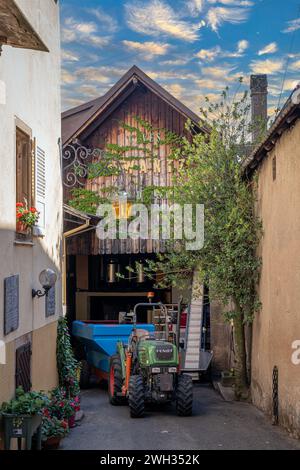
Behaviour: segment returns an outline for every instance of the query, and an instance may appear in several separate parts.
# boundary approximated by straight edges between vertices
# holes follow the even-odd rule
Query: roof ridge
[[[66,119],[72,117],[85,111],[91,111],[84,116],[85,119],[82,123],[78,118],[74,123],[66,134],[64,141],[64,144],[79,135],[83,131],[86,126],[90,125],[91,121],[99,115],[103,111],[109,100],[113,99],[116,94],[126,87],[135,76],[148,88],[184,116],[199,126],[201,122],[201,118],[178,99],[174,96],[137,66],[133,65],[105,94],[100,97],[66,111],[62,115],[62,119]],[[205,132],[209,130],[202,124],[201,127]]]

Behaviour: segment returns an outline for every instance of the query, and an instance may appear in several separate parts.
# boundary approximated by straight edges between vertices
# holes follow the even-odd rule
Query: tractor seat
[[[148,338],[149,338],[150,334],[149,331],[142,329],[137,329],[136,331],[136,335],[138,339],[138,341],[142,340],[142,339],[144,340]]]
[[[138,342],[142,340],[144,340],[148,339],[150,335],[148,331],[144,329],[137,329],[136,331],[136,335],[135,335],[137,339],[134,341]],[[129,345],[132,341],[133,337],[133,333],[132,332],[129,338]]]

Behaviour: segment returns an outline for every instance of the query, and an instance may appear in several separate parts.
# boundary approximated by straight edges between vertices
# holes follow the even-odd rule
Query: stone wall
[[[252,395],[254,404],[271,416],[272,410],[272,368],[277,365],[279,372],[279,422],[292,433],[300,437],[300,354],[292,347],[300,344],[300,209],[300,121],[298,120],[295,127],[283,133],[273,150],[263,162],[259,170],[258,200],[257,211],[262,220],[264,233],[260,246],[260,252],[263,262],[259,290],[262,309],[255,319],[253,329],[252,358]],[[276,178],[273,180],[274,158],[276,158]]]

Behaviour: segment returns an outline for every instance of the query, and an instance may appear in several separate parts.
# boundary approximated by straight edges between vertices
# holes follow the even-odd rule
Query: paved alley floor
[[[233,403],[225,402],[209,385],[194,385],[194,412],[192,417],[182,418],[177,416],[173,405],[169,406],[164,409],[153,409],[147,412],[145,417],[141,419],[130,419],[128,406],[115,407],[109,404],[106,390],[95,388],[82,392],[82,406],[85,416],[80,425],[73,429],[70,434],[62,443],[61,450],[200,450],[224,449],[229,450],[248,449],[283,449],[300,449],[300,441],[289,438],[286,433],[279,428],[272,426],[262,413],[251,405],[244,403]]]

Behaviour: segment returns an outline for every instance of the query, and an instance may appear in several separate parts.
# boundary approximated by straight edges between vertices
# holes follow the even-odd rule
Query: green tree
[[[257,248],[261,234],[261,224],[254,212],[256,197],[255,182],[250,184],[243,176],[242,163],[251,148],[249,141],[251,126],[248,119],[249,113],[248,97],[246,93],[241,97],[230,99],[225,90],[219,102],[212,104],[207,100],[207,109],[201,111],[205,119],[211,118],[211,135],[194,134],[192,139],[183,138],[181,144],[173,153],[172,158],[180,163],[177,171],[174,175],[172,197],[173,201],[179,203],[204,204],[205,209],[204,230],[205,236],[204,247],[198,251],[185,251],[185,241],[176,242],[166,255],[160,255],[157,264],[150,263],[149,268],[152,272],[155,269],[165,273],[164,283],[169,285],[180,284],[187,278],[191,279],[192,272],[198,272],[204,282],[209,284],[210,296],[223,303],[226,320],[232,320],[234,328],[236,395],[240,399],[247,391],[246,351],[245,338],[245,324],[250,324],[260,305],[256,288],[259,276],[261,261],[257,254]]]

